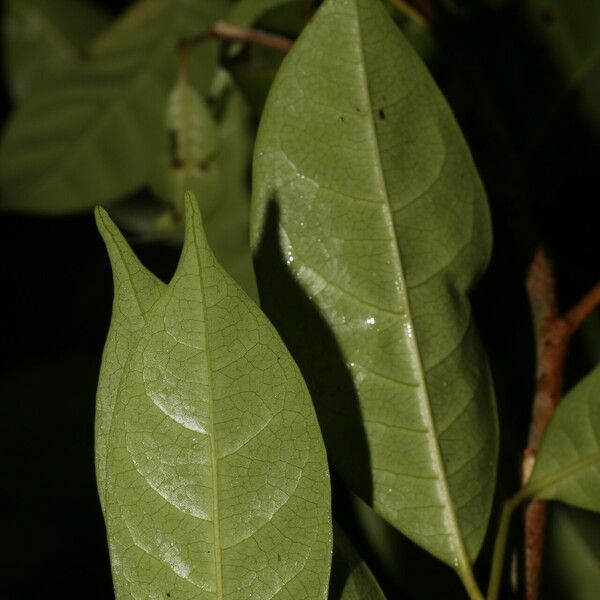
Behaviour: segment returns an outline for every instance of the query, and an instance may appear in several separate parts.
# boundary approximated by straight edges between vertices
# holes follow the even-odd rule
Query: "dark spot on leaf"
[[[342,123],[346,121],[345,120],[343,116],[341,115],[338,116],[339,119]]]
[[[362,110],[358,107],[356,107],[356,111],[360,113],[361,111]]]
[[[169,591],[168,593],[167,591],[166,595],[169,599],[171,597],[171,593]]]
[[[199,168],[201,172],[207,172],[210,168],[210,162],[207,160],[203,160],[205,161],[201,161],[198,165],[198,169]]]
[[[278,562],[282,561],[281,560],[281,557],[278,553],[277,558]]]
[[[378,111],[378,115],[381,120],[384,120],[385,118],[385,112],[383,108],[380,108]]]

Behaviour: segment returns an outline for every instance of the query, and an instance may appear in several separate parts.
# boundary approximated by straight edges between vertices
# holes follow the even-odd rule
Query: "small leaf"
[[[329,600],[385,600],[385,597],[373,575],[367,566],[362,560],[339,526],[334,523],[334,549],[332,567],[332,575]]]
[[[166,113],[166,125],[170,141],[170,155],[161,158],[151,177],[150,184],[151,191],[182,215],[184,195],[188,191],[192,191],[199,201],[205,221],[216,210],[223,196],[222,174],[215,160],[218,143],[217,125],[206,102],[190,81],[185,61],[180,67],[178,79],[168,98]]]
[[[99,488],[104,487],[104,505],[116,598],[135,597],[222,598],[326,598],[331,560],[331,525],[329,479],[324,448],[309,394],[298,370],[272,326],[256,306],[220,267],[208,247],[195,198],[186,198],[186,230],[184,246],[177,271],[167,286],[156,284],[139,265],[102,210],[98,210],[98,224],[109,249],[114,272],[124,277],[129,269],[131,281],[117,281],[113,327],[117,326],[126,340],[119,350],[128,356],[115,362],[119,383],[101,379],[99,389],[116,392],[106,439],[106,469],[99,469]],[[134,326],[125,331],[119,312],[133,313]],[[111,374],[107,353],[117,346],[113,343],[104,354],[103,379]],[[131,302],[134,292],[142,297],[137,307]]]
[[[54,71],[53,76],[28,97],[10,119],[0,149],[0,202],[2,207],[20,211],[44,213],[66,213],[88,209],[97,204],[114,202],[146,183],[150,170],[160,155],[168,154],[168,144],[163,132],[164,111],[169,91],[175,78],[177,61],[176,44],[179,39],[206,30],[225,10],[225,0],[199,3],[188,0],[150,0],[138,3],[92,47],[92,61]],[[192,72],[199,74],[194,83],[200,92],[206,92],[214,74],[217,48],[215,44],[206,44],[195,50],[196,63]]]
[[[486,531],[493,496],[497,450],[497,423],[490,372],[472,317],[467,295],[488,262],[492,242],[486,197],[468,149],[451,112],[426,69],[379,2],[372,0],[327,0],[287,56],[273,86],[262,118],[255,150],[251,239],[255,253],[261,303],[302,369],[315,402],[333,465],[356,492],[373,505],[375,510],[414,541],[457,570],[466,584],[473,585],[470,565],[478,554]]]
[[[559,500],[584,509],[600,512],[600,366],[597,367],[569,391],[561,401],[549,424],[537,454],[535,465],[527,490],[533,495],[549,500]]]
[[[108,23],[108,16],[92,2],[87,0],[8,0],[5,4],[5,13],[3,22],[5,71],[9,90],[14,100],[22,100],[29,92],[33,85],[39,82],[49,69],[62,65],[76,64],[82,60],[83,51],[91,41]]]

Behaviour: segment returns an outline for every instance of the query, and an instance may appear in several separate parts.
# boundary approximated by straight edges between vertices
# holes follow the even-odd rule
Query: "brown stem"
[[[401,12],[407,17],[421,27],[425,29],[430,29],[430,25],[428,20],[411,4],[406,0],[391,0],[392,4]]]
[[[600,280],[580,299],[581,300],[566,313],[565,320],[571,332],[575,332],[588,315],[592,313],[600,304]]]
[[[210,39],[229,40],[255,44],[278,50],[285,53],[289,51],[293,45],[293,41],[285,37],[260,30],[241,27],[219,19],[208,31],[186,39],[182,41],[180,47],[185,48]]]
[[[559,402],[563,386],[565,361],[569,340],[575,331],[600,302],[600,281],[563,317],[558,310],[554,274],[551,266],[541,246],[536,252],[527,279],[526,285],[532,313],[536,351],[536,383],[533,404],[533,410],[528,439],[528,446],[524,452],[522,464],[522,486],[527,484],[535,463],[535,455],[551,417]],[[524,518],[525,552],[525,592],[527,600],[537,600],[539,595],[547,510],[546,502],[535,499],[526,506]]]
[[[558,310],[557,305],[553,270],[542,248],[537,248],[528,276],[526,285],[532,313],[536,350],[536,383],[533,404],[533,413],[529,432],[527,452],[534,457],[548,422],[557,405],[562,389],[565,354],[570,332]],[[526,470],[523,475],[523,484],[530,477]]]

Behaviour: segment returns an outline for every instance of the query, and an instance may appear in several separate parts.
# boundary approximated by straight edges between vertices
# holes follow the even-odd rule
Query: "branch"
[[[540,246],[536,252],[527,279],[526,286],[532,313],[536,351],[536,386],[527,447],[524,452],[521,477],[523,487],[527,484],[535,463],[535,455],[550,420],[559,402],[562,392],[567,348],[571,337],[584,320],[600,303],[600,281],[563,317],[560,313],[557,305],[554,272],[543,250]],[[535,498],[525,508],[524,526],[525,546],[525,592],[527,600],[537,600],[539,596],[541,571],[547,515],[546,502]]]
[[[548,422],[557,405],[562,389],[565,354],[570,332],[558,311],[556,297],[554,275],[552,268],[542,248],[538,247],[527,277],[526,286],[532,313],[536,351],[536,386],[533,404],[533,411],[528,440],[528,462],[532,462]],[[522,475],[523,485],[529,480],[530,469],[526,468]]]
[[[411,20],[424,29],[428,30],[430,29],[430,25],[426,18],[413,6],[405,0],[391,0],[391,2],[394,6],[396,8]]]
[[[285,37],[260,30],[241,27],[222,20],[219,20],[207,31],[195,36],[183,40],[180,45],[180,49],[185,52],[189,48],[195,44],[213,39],[238,41],[242,42],[255,44],[278,50],[285,53],[289,51],[293,45],[293,41]]]
[[[572,333],[576,331],[588,315],[590,315],[600,304],[600,281],[598,281],[593,288],[586,293],[575,306],[570,309],[565,316],[565,320]]]

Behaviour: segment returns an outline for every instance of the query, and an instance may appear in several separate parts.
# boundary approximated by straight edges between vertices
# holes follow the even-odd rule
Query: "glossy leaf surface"
[[[369,568],[362,560],[339,526],[334,525],[334,548],[332,568],[332,577],[329,600],[385,600],[385,597]]]
[[[176,44],[179,39],[205,30],[225,11],[225,2],[220,0],[202,4],[191,0],[149,0],[138,3],[92,46],[90,60],[82,64],[58,70],[23,103],[9,121],[0,149],[0,203],[2,207],[27,212],[64,213],[87,209],[97,204],[114,202],[146,182],[151,168],[162,154],[168,154],[168,141],[163,134],[164,113],[169,92],[175,80],[177,59]],[[194,71],[197,75],[196,84],[200,92],[206,91],[212,79],[216,62],[216,45],[205,45],[195,50]]]
[[[108,247],[116,280],[114,313],[99,388],[100,431],[104,432],[98,460],[106,463],[97,473],[108,533],[116,597],[240,598],[326,598],[331,558],[331,528],[329,479],[324,447],[308,392],[297,368],[272,326],[256,306],[219,266],[207,244],[195,199],[186,199],[186,235],[179,266],[169,285],[160,284],[141,267],[104,211],[97,211],[98,225]]]
[[[108,23],[108,16],[89,0],[8,0],[5,4],[5,12],[3,21],[4,43],[4,58],[6,70],[7,83],[13,99],[21,100],[40,79],[44,77],[48,70],[61,65],[72,65],[84,60],[84,50],[92,40]]]
[[[598,366],[568,393],[561,401],[549,424],[537,454],[535,466],[528,487],[534,495],[544,499],[560,500],[581,508],[600,512],[600,366]]]
[[[490,259],[491,233],[485,195],[467,146],[452,114],[428,72],[377,0],[330,0],[324,3],[286,58],[271,91],[260,126],[255,152],[251,234],[262,304],[301,367],[315,401],[332,463],[351,486],[391,523],[437,557],[456,568],[467,579],[485,535],[493,495],[497,449],[497,424],[491,381],[486,359],[474,326],[467,294]]]

